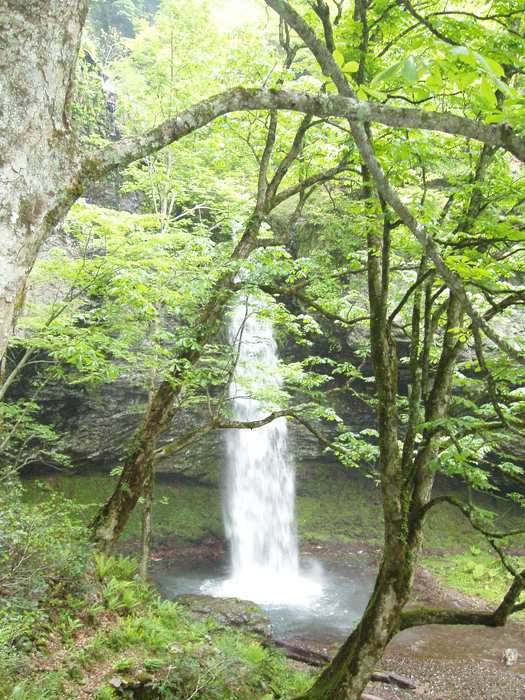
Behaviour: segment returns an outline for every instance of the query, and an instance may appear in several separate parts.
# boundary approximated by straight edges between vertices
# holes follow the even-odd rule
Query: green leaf
[[[467,55],[470,53],[468,48],[467,48],[463,46],[456,46],[450,49],[449,49],[448,53],[452,55]]]
[[[398,73],[400,69],[404,62],[403,60],[402,60],[394,64],[378,75],[371,81],[371,85],[378,82],[384,82]]]
[[[477,63],[476,57],[472,51],[466,47],[462,46],[458,46],[450,49],[446,52],[451,56],[457,56],[465,63],[473,67],[476,67]]]
[[[429,91],[422,89],[418,88],[414,90],[414,95],[417,100],[427,100],[430,95]]]
[[[493,87],[486,78],[483,78],[480,90],[482,97],[488,102],[491,107],[495,107],[497,103],[497,100],[495,96]]]
[[[429,89],[435,88],[440,88],[443,86],[443,82],[441,73],[439,68],[436,64],[432,69],[431,74],[427,77],[426,84]]]
[[[484,120],[486,124],[491,124],[498,123],[504,120],[505,118],[505,114],[501,112],[497,112],[487,116]]]
[[[477,60],[487,71],[495,76],[503,77],[505,74],[503,69],[499,63],[492,59],[487,57],[484,57],[480,54],[476,52],[472,52],[474,56]]]
[[[359,64],[355,61],[350,61],[341,68],[344,73],[348,73],[355,72],[359,69]]]
[[[416,65],[413,57],[411,56],[406,59],[400,74],[409,82],[413,83],[418,81],[419,77]]]
[[[461,55],[460,58],[463,62],[475,68],[477,64],[476,58],[473,53],[469,52],[469,53],[465,55]]]
[[[478,79],[479,75],[476,71],[473,71],[459,77],[459,82],[462,88],[466,88],[470,86],[474,81]]]
[[[343,66],[344,62],[344,57],[342,53],[337,49],[333,52],[333,57],[337,64],[340,68]]]
[[[383,100],[387,97],[385,93],[362,86],[361,90],[362,90],[369,95],[379,100]]]

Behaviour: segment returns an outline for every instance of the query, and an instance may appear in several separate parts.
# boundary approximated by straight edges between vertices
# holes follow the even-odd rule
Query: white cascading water
[[[232,562],[232,577],[219,585],[218,589],[208,591],[224,596],[233,596],[268,604],[307,605],[322,592],[320,584],[300,576],[298,550],[294,521],[295,484],[293,467],[287,457],[287,419],[281,418],[256,429],[229,430],[227,437],[228,472],[224,510],[226,535],[230,543]],[[247,378],[249,389],[233,382],[230,391],[235,419],[241,421],[261,420],[268,412],[249,394],[265,388],[277,388],[282,382],[277,369],[277,349],[271,325],[258,317],[249,306],[239,306],[233,313],[229,331],[230,343],[239,345],[238,376]]]

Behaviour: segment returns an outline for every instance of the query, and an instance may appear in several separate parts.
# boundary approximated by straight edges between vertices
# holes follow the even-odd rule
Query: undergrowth
[[[20,485],[13,481],[0,495],[0,595],[2,602],[0,625],[0,700],[88,700],[112,700],[118,697],[139,697],[151,700],[266,700],[292,697],[305,691],[311,682],[307,675],[290,670],[283,653],[262,645],[260,639],[213,622],[200,622],[183,606],[160,598],[152,587],[135,580],[137,560],[129,557],[107,557],[96,553],[85,539],[84,529],[79,523],[78,507],[54,493],[45,503],[23,503]]]

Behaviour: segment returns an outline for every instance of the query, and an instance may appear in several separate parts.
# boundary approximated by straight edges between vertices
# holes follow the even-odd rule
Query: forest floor
[[[404,631],[390,643],[379,667],[413,679],[417,689],[410,691],[374,682],[366,691],[383,700],[525,700],[525,613],[520,613],[504,628],[432,626]],[[302,555],[375,573],[380,559],[382,527],[380,499],[376,490],[365,480],[349,480],[346,474],[331,468],[316,478],[308,473],[302,475],[297,501],[297,521]],[[502,568],[498,559],[471,529],[462,514],[451,506],[446,504],[430,513],[421,566],[417,572],[411,605],[479,609],[497,605],[509,584],[509,575]],[[151,571],[163,569],[183,562],[205,564],[224,562],[227,556],[222,527],[220,493],[216,487],[181,481],[157,484]],[[25,497],[30,504],[57,490],[81,505],[86,522],[92,516],[94,493],[102,501],[114,486],[106,474],[88,479],[80,476],[48,479],[43,487],[36,481],[27,481]],[[139,515],[137,511],[126,530],[120,551],[133,556],[138,552]],[[496,512],[512,530],[521,515],[482,498],[481,505]],[[331,650],[343,641],[343,637],[329,641],[303,638],[296,640],[299,646]],[[520,653],[517,665],[507,668],[501,662],[502,652],[513,647]],[[506,552],[525,565],[525,539]],[[254,654],[250,646],[247,653]]]
[[[494,629],[482,627],[432,626],[407,630],[397,636],[389,645],[381,663],[381,670],[393,672],[412,679],[416,685],[415,691],[374,683],[369,684],[367,691],[385,700],[413,700],[420,697],[426,700],[525,700],[525,634],[525,625],[511,621],[503,628]],[[412,605],[423,604],[434,607],[482,610],[489,608],[488,602],[478,596],[466,595],[445,586],[427,570],[419,568],[416,575]],[[506,667],[502,661],[502,653],[509,648],[517,648],[520,653],[517,665]]]
[[[397,636],[388,647],[378,670],[393,672],[412,680],[416,687],[414,691],[378,682],[370,683],[365,691],[381,700],[493,700],[525,700],[525,623],[511,621],[503,628],[493,629],[482,627],[438,626],[434,625],[405,631]],[[427,568],[418,567],[414,583],[411,607],[426,606],[457,609],[481,610],[490,609],[489,601],[481,595],[468,594],[443,584],[441,578]],[[300,548],[303,556],[316,556],[327,561],[353,565],[359,562],[360,567],[374,572],[379,562],[381,551],[376,545],[363,542],[348,543],[325,541],[322,545],[307,544]],[[187,547],[174,547],[165,542],[157,545],[153,554],[154,564],[162,568],[182,559],[198,563],[220,561],[225,557],[225,549],[219,540],[208,539],[201,546]],[[335,643],[341,643],[344,639],[322,640],[303,636],[286,640],[307,650],[328,653]],[[502,653],[509,648],[519,649],[518,664],[506,668],[502,661]],[[428,553],[443,559],[451,567],[446,552],[441,551]]]

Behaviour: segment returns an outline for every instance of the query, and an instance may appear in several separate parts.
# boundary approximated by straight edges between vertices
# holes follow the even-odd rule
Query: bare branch
[[[483,349],[481,333],[477,327],[473,326],[472,330],[474,335],[476,355],[478,359],[479,366],[486,381],[488,391],[492,405],[496,414],[504,427],[508,430],[522,439],[525,439],[525,433],[511,424],[504,414],[497,397],[496,386],[495,381],[486,364]]]
[[[525,529],[517,529],[504,532],[494,532],[483,527],[480,523],[475,520],[474,515],[471,508],[464,503],[458,498],[450,494],[446,494],[435,498],[428,502],[419,512],[419,516],[423,516],[427,514],[430,509],[445,502],[450,504],[459,509],[470,522],[472,527],[489,539],[502,539],[524,533]]]
[[[408,289],[402,299],[390,315],[388,319],[388,325],[390,326],[393,322],[395,318],[400,312],[412,294],[428,277],[434,273],[434,269],[429,269],[412,284]]]

